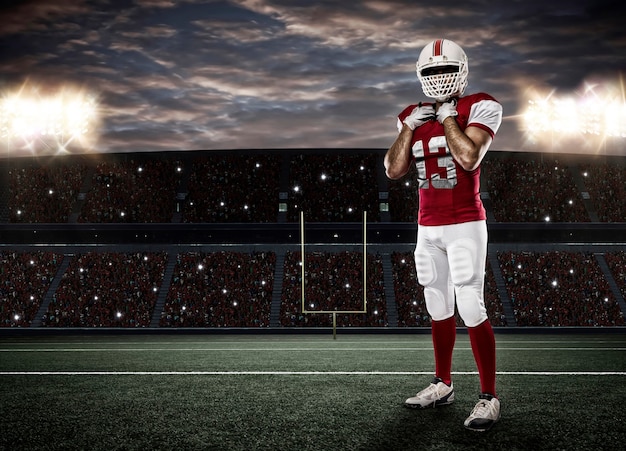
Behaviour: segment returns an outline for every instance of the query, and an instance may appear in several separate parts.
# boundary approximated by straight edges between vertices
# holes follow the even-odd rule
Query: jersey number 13
[[[445,136],[431,136],[425,146],[424,140],[417,140],[412,147],[412,153],[415,159],[418,179],[420,189],[427,189],[431,187],[438,189],[452,189],[457,183],[456,165],[448,148]]]

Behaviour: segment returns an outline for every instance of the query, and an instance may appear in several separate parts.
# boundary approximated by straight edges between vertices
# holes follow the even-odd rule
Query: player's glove
[[[428,121],[435,119],[435,111],[433,105],[421,105],[414,108],[410,115],[405,118],[403,122],[412,130],[414,130]]]
[[[449,117],[454,117],[458,115],[456,108],[457,104],[457,100],[453,98],[446,102],[442,103],[439,107],[437,111],[437,119],[439,123],[443,124],[444,120]]]

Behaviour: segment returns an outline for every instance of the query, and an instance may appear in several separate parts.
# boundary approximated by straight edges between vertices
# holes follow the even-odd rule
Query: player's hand
[[[437,119],[439,123],[443,124],[444,120],[449,117],[454,117],[458,115],[456,108],[457,103],[456,99],[453,98],[439,105],[437,112]]]
[[[410,115],[405,118],[403,122],[412,130],[414,130],[428,121],[435,119],[435,111],[433,105],[421,105],[415,108],[414,108]]]

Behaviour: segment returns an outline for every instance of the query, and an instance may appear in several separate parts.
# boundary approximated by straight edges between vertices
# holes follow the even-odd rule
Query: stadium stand
[[[544,161],[534,159],[526,161],[512,157],[504,159],[497,159],[493,158],[485,160],[482,169],[486,183],[484,188],[488,191],[492,202],[495,219],[499,222],[589,222],[590,218],[582,201],[581,194],[577,189],[568,167],[562,164],[558,160]]]
[[[338,327],[405,328],[430,326],[420,286],[416,284],[413,257],[417,204],[415,172],[397,181],[386,180],[382,163],[384,151],[311,149],[274,152],[183,152],[12,159],[1,164],[0,185],[7,188],[0,198],[3,279],[0,291],[0,327],[179,328],[294,328],[331,326],[332,315],[301,313],[298,225],[301,209],[317,234],[315,239],[342,237],[331,249],[307,253],[307,296],[314,310],[360,310],[362,254],[351,249],[358,244],[363,211],[368,211],[368,225],[373,229],[368,244],[368,314],[337,314]],[[626,287],[623,225],[626,209],[626,160],[622,157],[595,157],[490,152],[483,164],[481,197],[486,200],[492,242],[485,280],[485,300],[493,327],[624,327]],[[197,247],[210,244],[215,249],[199,252]],[[223,242],[214,242],[216,236],[228,238]],[[569,250],[572,239],[579,245]]]
[[[166,256],[162,253],[109,253],[89,252],[74,257],[70,263],[42,321],[42,326],[63,327],[145,327],[149,325],[159,288],[162,282]]]
[[[368,221],[375,222],[380,221],[378,204],[379,192],[377,184],[377,166],[380,162],[376,153],[358,153],[338,152],[329,154],[300,154],[293,157],[290,162],[289,182],[290,192],[289,192],[287,217],[289,222],[299,222],[299,212],[304,211],[305,220],[312,222],[361,222],[363,210],[368,212]]]
[[[269,322],[276,255],[272,252],[224,252],[206,253],[188,252],[179,254],[164,309],[161,314],[160,325],[166,327],[269,327]]]
[[[517,324],[522,326],[624,326],[624,316],[593,254],[578,252],[554,251],[551,252],[500,252],[498,256],[509,295],[514,308]]]
[[[417,190],[418,185],[417,174],[413,165],[411,169],[405,176],[398,180],[390,180],[388,183],[388,195],[390,220],[393,222],[410,222],[415,223],[417,220],[417,215],[419,204]]]
[[[306,311],[352,311],[356,312],[364,310],[363,288],[363,253],[347,251],[336,253],[322,252],[305,253],[305,293]],[[331,326],[332,314],[303,314],[301,285],[302,273],[300,252],[286,252],[283,288],[281,298],[281,325],[289,327]],[[382,260],[380,255],[372,255],[368,253],[367,264],[367,314],[337,314],[337,326],[381,327],[387,325],[385,297],[383,281]]]
[[[131,160],[110,163],[105,161],[97,165],[91,184],[92,188],[87,194],[78,221],[84,223],[164,223],[171,222],[174,213],[175,197],[175,190],[182,172],[180,161],[156,160],[139,161]]]
[[[34,319],[38,310],[63,258],[61,254],[44,251],[30,251],[26,252],[2,251],[0,255],[0,272],[1,276],[0,289],[0,325],[4,327],[28,327]]]
[[[188,184],[188,192],[184,204],[183,221],[189,223],[207,222],[214,223],[248,223],[253,222],[270,223],[277,222],[279,189],[279,175],[281,160],[279,156],[275,155],[248,155],[206,156],[197,158],[193,162]]]
[[[423,287],[415,282],[415,266],[413,252],[394,252],[392,255],[392,260],[394,287],[396,301],[398,308],[398,325],[403,327],[406,326],[413,326],[426,327],[430,326],[430,318],[426,310],[423,291]]]
[[[9,220],[14,223],[63,223],[68,222],[72,208],[75,202],[86,171],[85,166],[79,164],[67,165],[41,166],[29,165],[9,171],[9,187],[10,195],[8,200]]]
[[[581,166],[581,173],[584,178],[584,183],[591,198],[593,198],[599,221],[604,222],[623,222],[626,218],[626,168],[606,163],[598,164],[589,164],[587,163]]]
[[[620,291],[623,298],[626,298],[626,251],[617,251],[615,252],[607,252],[604,257],[612,274],[617,286]]]

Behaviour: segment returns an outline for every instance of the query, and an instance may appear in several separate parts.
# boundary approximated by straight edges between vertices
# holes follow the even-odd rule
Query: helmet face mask
[[[424,94],[440,102],[444,102],[453,97],[461,96],[467,86],[468,66],[467,57],[461,47],[449,40],[438,39],[425,46],[420,55],[416,64],[417,76],[421,83]]]

